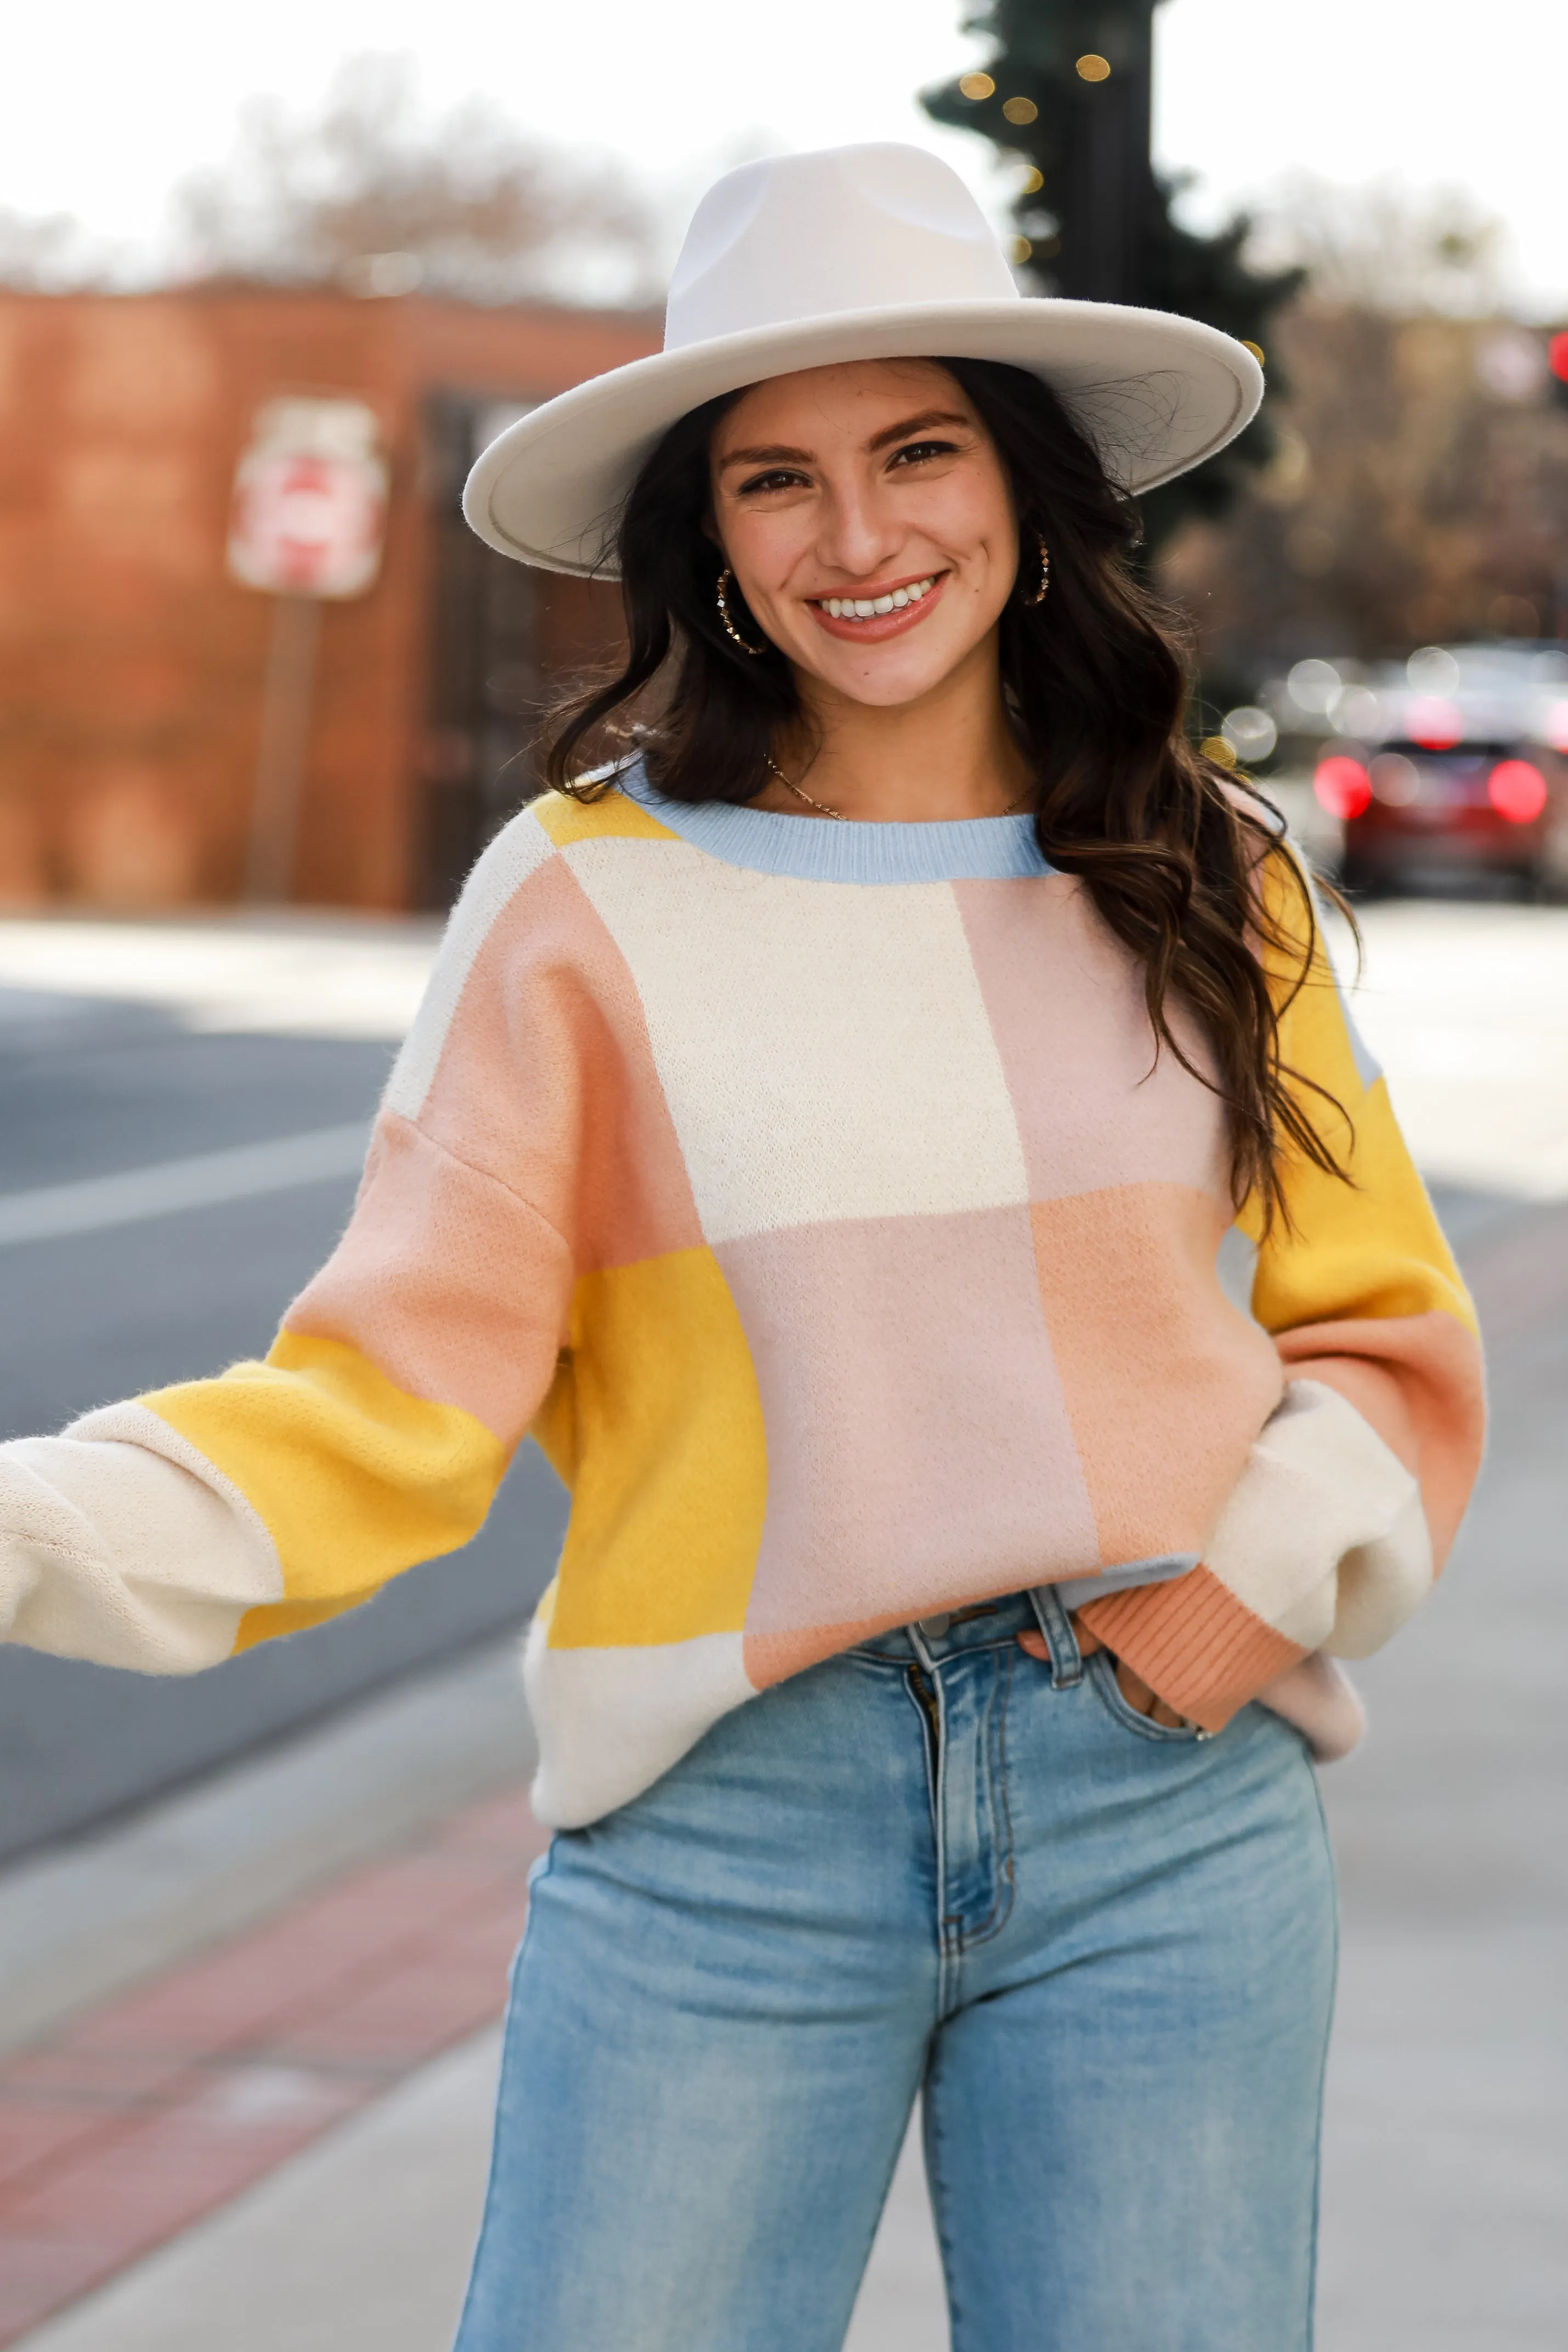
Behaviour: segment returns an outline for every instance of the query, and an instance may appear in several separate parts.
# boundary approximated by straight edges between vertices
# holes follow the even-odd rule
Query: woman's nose
[[[876,500],[853,494],[835,497],[825,516],[820,551],[825,562],[853,579],[867,579],[883,566],[901,541],[892,517],[880,513]]]

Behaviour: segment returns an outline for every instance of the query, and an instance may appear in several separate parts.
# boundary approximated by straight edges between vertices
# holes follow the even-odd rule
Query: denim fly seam
[[[1014,1675],[1034,1665],[1019,1648],[1017,1635],[1031,1624],[1030,1606],[1016,1597],[986,1612],[997,1622],[986,1624],[964,1617],[936,1634],[919,1622],[900,1630],[900,1639],[915,1655],[903,1670],[906,1687],[924,1721],[936,1868],[936,1937],[939,1958],[938,2015],[948,2018],[963,2002],[964,1958],[996,1937],[1006,1926],[1014,1903],[1016,1871],[1009,1788],[1008,1717]],[[1077,1647],[1070,1630],[1051,1646],[1063,1664],[1063,1685],[1081,1678]]]

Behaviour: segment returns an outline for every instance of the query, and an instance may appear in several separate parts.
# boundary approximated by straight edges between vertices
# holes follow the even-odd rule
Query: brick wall
[[[385,557],[379,583],[362,600],[325,608],[294,894],[305,902],[383,909],[427,900],[424,797],[438,494],[424,427],[433,396],[538,398],[654,347],[657,330],[648,319],[540,310],[480,310],[440,302],[204,289],[136,297],[0,294],[0,900],[132,908],[231,900],[240,890],[272,601],[229,582],[222,562],[233,469],[258,403],[283,391],[350,394],[380,415],[393,474]],[[544,593],[546,659],[560,664],[614,627],[612,594],[575,587]]]

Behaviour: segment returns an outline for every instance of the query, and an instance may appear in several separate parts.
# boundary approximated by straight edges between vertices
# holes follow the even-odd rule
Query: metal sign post
[[[374,413],[359,400],[287,398],[268,402],[258,411],[235,477],[228,551],[231,576],[276,598],[266,677],[245,881],[245,897],[253,902],[277,902],[289,897],[307,772],[321,602],[345,600],[366,593],[377,574],[383,535],[387,478]]]
[[[263,694],[262,715],[244,884],[245,898],[262,905],[284,902],[289,896],[313,702],[314,672],[320,629],[320,601],[308,594],[279,593],[275,601]]]

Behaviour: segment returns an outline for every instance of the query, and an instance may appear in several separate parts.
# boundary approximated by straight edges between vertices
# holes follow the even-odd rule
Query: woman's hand
[[[1187,1727],[1186,1720],[1173,1710],[1123,1660],[1115,1659],[1113,1663],[1117,1682],[1123,1696],[1134,1710],[1162,1727],[1176,1729]],[[1035,1630],[1017,1636],[1019,1646],[1029,1654],[1043,1663],[1050,1664],[1050,1654],[1042,1634]]]
[[[1122,1695],[1133,1710],[1161,1727],[1178,1729],[1186,1727],[1186,1719],[1170,1708],[1124,1661],[1118,1659],[1113,1662],[1116,1679]]]

